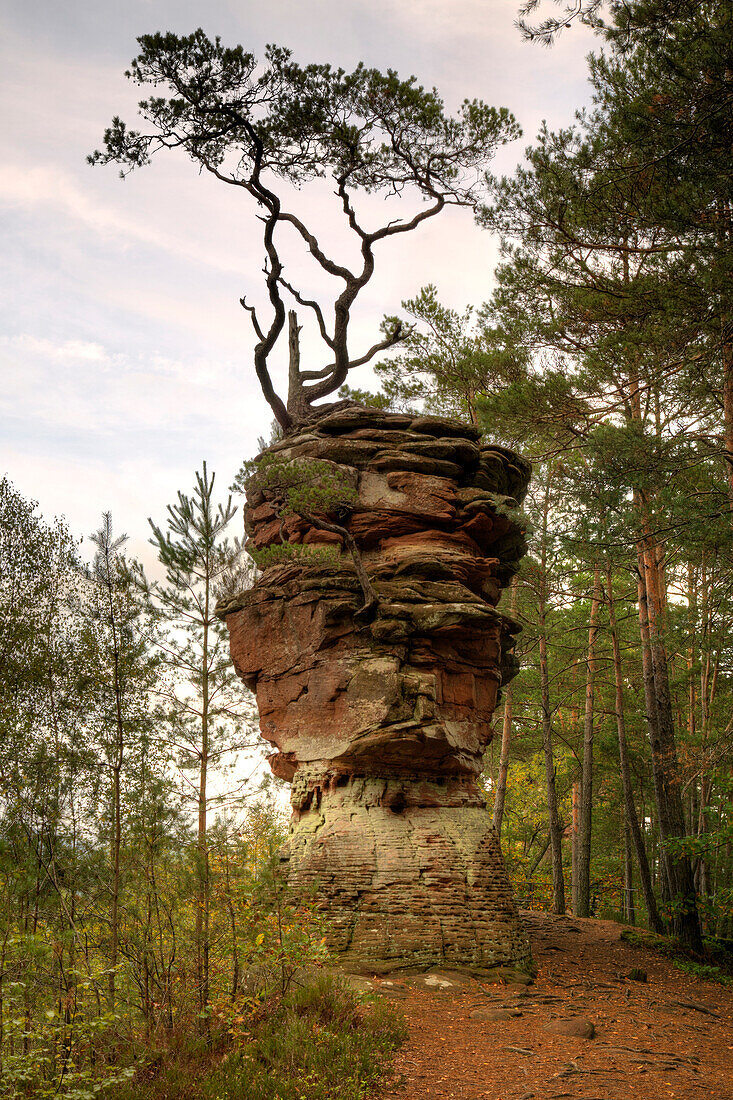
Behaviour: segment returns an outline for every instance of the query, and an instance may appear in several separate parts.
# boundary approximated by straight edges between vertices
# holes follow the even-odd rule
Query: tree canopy
[[[398,324],[364,353],[353,356],[347,343],[351,307],[375,271],[375,244],[390,237],[409,232],[450,205],[475,207],[485,191],[484,171],[498,145],[519,136],[520,130],[510,113],[476,100],[464,100],[455,116],[448,114],[436,89],[426,90],[413,77],[403,80],[392,69],[384,73],[360,64],[350,73],[327,64],[298,65],[287,48],[268,45],[263,66],[242,46],[226,47],[199,29],[189,36],[155,33],[138,38],[141,51],[125,75],[137,85],[165,89],[168,95],[153,94],[139,104],[146,129],[132,130],[118,117],[104,133],[104,149],[89,156],[90,163],[120,163],[123,175],[146,164],[163,149],[181,149],[195,164],[225,184],[242,189],[262,210],[265,282],[271,310],[267,322],[242,298],[255,332],[254,366],[262,389],[280,424],[287,430],[310,415],[312,403],[339,389],[352,369],[398,341],[404,333]],[[293,186],[300,187],[320,178],[332,181],[341,218],[359,243],[360,261],[354,269],[326,252],[314,230],[285,205]],[[312,313],[331,362],[317,370],[300,370],[296,324],[290,324],[290,376],[287,403],[275,391],[267,361],[285,327],[286,309],[283,292]],[[327,309],[286,278],[280,237],[285,226],[301,238],[319,269],[344,284]],[[367,230],[355,206],[358,192],[417,198],[418,210]]]

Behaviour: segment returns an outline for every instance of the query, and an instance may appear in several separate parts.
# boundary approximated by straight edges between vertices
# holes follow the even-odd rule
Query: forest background
[[[733,833],[731,825],[731,525],[733,518],[733,317],[731,303],[733,40],[728,4],[649,1],[615,9],[609,24],[595,23],[598,45],[589,66],[594,105],[562,131],[541,130],[516,174],[490,178],[477,221],[503,241],[490,300],[449,309],[429,284],[394,311],[414,326],[404,346],[375,370],[382,389],[346,391],[387,408],[422,408],[470,420],[533,459],[536,473],[525,511],[531,550],[503,606],[522,623],[522,675],[505,690],[485,782],[518,898],[526,905],[611,917],[677,934],[703,958],[700,938],[733,936]],[[247,562],[234,536],[232,505],[205,467],[152,531],[158,571],[129,562],[106,516],[93,540],[94,560],[82,566],[75,538],[59,523],[46,524],[6,480],[0,492],[3,614],[1,987],[3,1072],[19,1094],[93,1095],[102,1082],[118,1088],[133,1068],[119,1038],[141,1045],[190,1030],[210,1045],[212,1028],[246,1032],[259,992],[247,984],[254,968],[273,976],[282,993],[293,966],[323,957],[316,910],[289,907],[270,871],[281,823],[266,802],[211,792],[211,768],[252,741],[253,709],[233,679],[213,607],[219,591],[246,581]]]

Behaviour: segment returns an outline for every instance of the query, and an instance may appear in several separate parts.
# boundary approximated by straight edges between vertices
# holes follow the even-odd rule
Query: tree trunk
[[[288,313],[288,333],[289,357],[287,411],[294,422],[301,422],[307,419],[312,410],[304,391],[300,370],[300,355],[299,336],[301,329],[297,321],[297,313],[291,309]]]
[[[579,854],[578,843],[580,816],[580,780],[575,780],[572,787],[571,816],[571,875],[572,879],[571,898],[572,911],[574,915],[578,915],[578,862]]]
[[[497,836],[500,837],[503,819],[509,764],[509,756],[512,725],[513,681],[510,681],[504,689],[504,704],[502,728],[501,750],[493,811],[492,824]],[[516,611],[517,583],[516,577],[512,580],[509,614],[514,617]]]
[[[656,554],[648,551],[649,535],[637,543],[639,575],[639,612],[642,648],[646,665],[644,669],[645,688],[654,697],[648,700],[648,726],[651,749],[653,775],[662,850],[661,854],[672,907],[672,924],[675,934],[688,946],[697,951],[702,951],[702,940],[690,857],[670,850],[669,843],[682,839],[686,836],[665,645],[661,632]]]
[[[725,316],[722,325],[723,396],[723,430],[724,456],[727,466],[727,474],[729,497],[729,509],[733,517],[733,323]]]
[[[108,977],[108,997],[110,1010],[114,1010],[116,995],[116,972],[119,950],[119,912],[121,837],[121,774],[124,752],[124,726],[122,710],[122,689],[120,681],[120,657],[114,599],[112,572],[113,564],[109,551],[105,548],[109,618],[112,635],[113,679],[113,691],[115,703],[115,733],[114,754],[112,762],[112,807],[113,823],[111,843],[111,861],[112,877],[110,907],[110,930],[111,934],[110,963]]]
[[[609,621],[613,652],[615,688],[615,709],[619,749],[619,759],[625,810],[626,827],[630,834],[637,860],[642,888],[650,926],[656,933],[661,934],[665,931],[658,909],[654,895],[646,850],[635,806],[628,756],[625,723],[623,692],[623,680],[620,645],[617,627],[611,568],[610,563],[607,568],[607,582]]]
[[[229,917],[231,934],[232,968],[232,974],[230,996],[233,1003],[236,999],[239,987],[239,956],[237,923],[230,878],[230,838],[227,832],[224,837],[225,901]]]
[[[636,922],[633,887],[633,864],[632,860],[630,831],[628,819],[624,817],[624,922],[633,926]]]
[[[209,637],[210,570],[207,562],[205,580],[202,659],[202,725],[198,804],[197,850],[199,865],[199,893],[196,916],[197,970],[198,994],[201,1032],[208,1037],[210,1033],[210,1023],[208,1010],[209,1000],[209,929],[210,917],[209,860],[207,829],[207,774],[209,755]]]
[[[596,663],[595,652],[598,629],[598,614],[601,597],[600,569],[597,563],[594,567],[594,580],[590,611],[587,660],[583,750],[578,847],[577,902],[576,916],[585,917],[590,916],[590,879],[592,824],[593,774],[594,711],[594,696]]]
[[[565,913],[565,890],[562,857],[562,831],[559,820],[554,767],[546,629],[547,545],[547,528],[552,471],[550,469],[544,502],[541,553],[541,571],[538,595],[538,625],[543,739],[552,862],[553,890],[553,911],[558,914]]]
[[[343,526],[332,522],[303,509],[299,509],[298,514],[315,528],[340,535],[351,555],[364,599],[364,605],[356,611],[354,617],[363,621],[368,621],[372,619],[378,607],[379,601],[363,562],[361,554],[350,532]]]
[[[511,735],[513,698],[512,681],[505,688],[500,757],[492,819],[492,825],[498,837],[500,837],[503,819],[509,766],[509,758]]]
[[[698,951],[703,947],[694,887],[694,878],[689,857],[672,855],[667,845],[685,837],[685,831],[665,646],[661,631],[661,619],[666,602],[666,593],[659,581],[660,561],[658,541],[654,534],[647,500],[640,489],[633,488],[632,503],[637,521],[638,604],[647,725],[651,751],[655,796],[660,834],[660,859],[673,911],[672,922],[674,931],[687,945]],[[632,373],[631,419],[643,426],[639,378]]]

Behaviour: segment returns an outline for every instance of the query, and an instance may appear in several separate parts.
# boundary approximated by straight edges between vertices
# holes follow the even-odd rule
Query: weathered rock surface
[[[523,1015],[521,1011],[514,1009],[499,1009],[479,1008],[470,1013],[471,1018],[487,1022],[500,1022],[513,1019]]]
[[[583,1017],[574,1017],[567,1019],[557,1019],[549,1021],[544,1028],[547,1033],[557,1035],[586,1039],[590,1039],[594,1038],[596,1033],[594,1023]]]
[[[500,688],[517,671],[512,649],[518,626],[494,609],[526,546],[517,510],[528,484],[530,465],[504,448],[480,445],[475,429],[441,418],[398,415],[356,407],[335,409],[270,449],[284,459],[318,459],[335,463],[357,493],[348,518],[336,517],[354,539],[380,602],[376,616],[368,624],[353,617],[364,601],[351,556],[342,549],[336,564],[305,558],[267,568],[253,588],[225,602],[217,611],[228,623],[234,667],[257,696],[262,736],[276,748],[270,760],[274,773],[292,782],[293,826],[282,857],[288,879],[295,887],[315,889],[330,917],[333,944],[346,965],[381,973],[400,967],[482,967],[526,963],[529,957],[497,842],[477,781]],[[254,480],[248,493],[244,524],[253,546],[264,549],[285,539],[292,544],[341,546],[341,536],[315,528],[299,516],[281,517],[271,495]]]

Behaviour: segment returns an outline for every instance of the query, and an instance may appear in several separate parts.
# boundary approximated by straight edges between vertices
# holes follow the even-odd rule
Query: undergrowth
[[[181,1050],[163,1064],[142,1066],[128,1085],[104,1092],[104,1100],[292,1100],[362,1100],[374,1092],[406,1034],[404,1022],[393,1004],[364,998],[334,977],[322,974],[307,985],[294,990],[270,1013],[264,1012],[249,1031],[234,1038],[221,1036],[212,1050]]]
[[[624,929],[621,934],[621,940],[633,946],[646,948],[669,959],[676,968],[688,974],[726,986],[733,986],[733,942],[712,937],[706,937],[704,941],[704,956],[694,953],[673,937],[667,937],[635,929]]]

